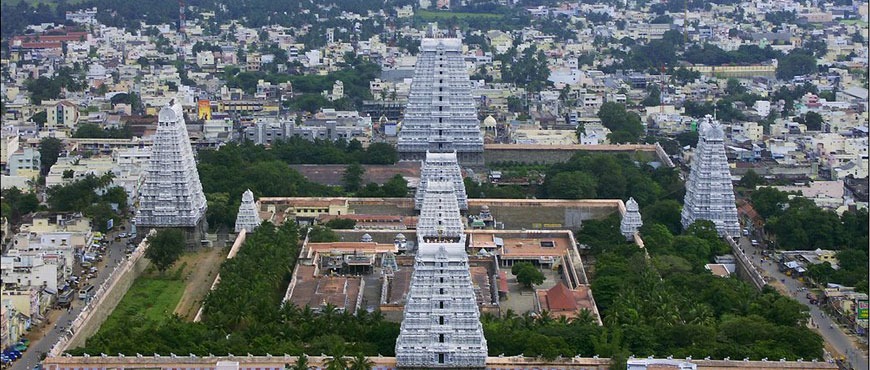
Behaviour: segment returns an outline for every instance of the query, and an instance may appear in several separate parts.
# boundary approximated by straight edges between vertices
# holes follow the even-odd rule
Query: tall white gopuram
[[[487,346],[480,321],[480,316],[472,283],[465,246],[464,229],[452,181],[429,181],[424,198],[417,229],[418,247],[402,324],[396,347],[397,364],[399,368],[484,368],[486,359]]]
[[[410,94],[398,140],[398,152],[401,160],[424,160],[427,152],[445,152],[456,151],[459,162],[464,165],[483,165],[483,140],[475,104],[471,94],[471,83],[467,72],[460,39],[452,38],[424,38],[421,42],[421,47],[410,89]]]
[[[686,228],[698,220],[708,220],[714,223],[720,236],[727,234],[733,236],[739,235],[740,229],[737,214],[732,182],[727,160],[724,144],[724,132],[720,125],[708,115],[699,128],[699,139],[691,165],[691,170],[686,185],[685,199],[681,217],[682,226]]]
[[[433,181],[447,181],[453,183],[454,189],[458,204],[459,210],[467,210],[468,206],[465,188],[458,162],[457,157],[455,152],[443,153],[437,153],[427,152],[426,157],[422,164],[420,180],[415,197],[415,209],[421,209],[428,184]]]
[[[249,189],[243,193],[235,224],[235,232],[238,233],[243,229],[250,233],[262,223],[255,203],[252,191]]]
[[[638,205],[636,201],[631,196],[625,204],[626,211],[622,218],[620,225],[620,231],[627,240],[633,240],[634,235],[643,224]]]
[[[182,111],[181,104],[170,104],[161,109],[158,116],[158,124],[147,172],[147,176],[139,197],[139,208],[136,217],[136,227],[179,227],[186,228],[199,226],[204,217],[207,206],[198,174]]]

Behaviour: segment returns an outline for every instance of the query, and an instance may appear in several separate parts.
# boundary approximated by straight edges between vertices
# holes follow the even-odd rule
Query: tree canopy
[[[153,235],[149,235],[147,239],[149,247],[146,251],[145,255],[155,266],[161,274],[165,272],[180,257],[184,250],[185,246],[185,241],[183,233],[180,229],[163,229]]]
[[[639,142],[641,137],[644,133],[644,129],[641,123],[640,117],[637,113],[626,111],[624,104],[612,102],[606,102],[599,108],[598,116],[601,120],[602,124],[611,131],[611,134],[620,139],[616,140],[611,139],[612,142],[626,143],[627,142]]]

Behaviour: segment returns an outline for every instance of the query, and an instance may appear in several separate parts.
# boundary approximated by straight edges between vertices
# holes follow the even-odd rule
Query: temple
[[[241,203],[239,207],[235,224],[235,232],[239,232],[244,229],[248,232],[252,232],[257,227],[261,224],[261,220],[259,216],[252,191],[249,189],[243,193]]]
[[[636,232],[641,228],[643,224],[638,205],[636,201],[631,196],[625,204],[626,211],[622,218],[620,225],[620,232],[627,240],[632,241]]]
[[[681,216],[682,225],[685,229],[698,220],[708,220],[714,223],[719,234],[735,236],[740,235],[740,231],[731,176],[727,161],[724,140],[725,135],[721,126],[708,115],[699,128],[699,140],[692,160],[690,173],[686,185],[686,191],[684,205]]]
[[[480,321],[480,314],[471,278],[468,255],[465,250],[465,235],[453,181],[434,180],[429,182],[425,191],[417,229],[418,249],[415,256],[414,269],[396,348],[397,365],[401,368],[484,368],[486,360],[487,347]]]
[[[445,181],[452,182],[459,209],[464,210],[468,210],[468,205],[464,183],[458,163],[456,152],[442,153],[437,153],[427,152],[426,157],[422,164],[421,169],[420,181],[415,196],[415,209],[419,210],[422,206],[424,197],[428,184],[433,181]]]
[[[398,140],[398,151],[401,160],[425,160],[427,151],[440,153],[455,151],[459,162],[465,166],[477,166],[483,164],[483,140],[476,108],[471,93],[471,85],[462,52],[462,43],[460,39],[452,38],[424,38],[421,42],[421,46],[411,85],[409,98]]]
[[[181,105],[177,103],[172,102],[161,109],[158,116],[158,123],[146,178],[139,199],[139,208],[135,219],[137,227],[145,227],[166,228],[171,227],[204,229],[203,225],[207,206],[200,181],[186,127]]]

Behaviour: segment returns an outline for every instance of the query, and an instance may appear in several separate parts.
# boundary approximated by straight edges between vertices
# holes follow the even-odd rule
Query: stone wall
[[[581,151],[631,154],[642,153],[648,155],[651,160],[658,158],[656,146],[649,144],[600,145],[564,145],[552,146],[509,144],[486,144],[484,152],[485,163],[489,165],[500,162],[517,162],[529,164],[549,164],[566,162],[576,153]],[[665,160],[657,159],[664,163],[669,162],[665,156]]]
[[[737,261],[736,265],[737,269],[736,273],[738,277],[749,282],[758,289],[761,290],[767,283],[759,269],[752,263],[750,259],[733,239],[726,237],[725,239],[731,248],[732,252],[735,256]]]
[[[140,357],[133,354],[122,357],[111,356],[71,357],[59,357],[47,358],[44,363],[44,368],[48,370],[77,370],[81,368],[93,370],[103,370],[125,368],[142,368],[188,370],[203,369],[236,370],[282,370],[296,363],[298,357],[288,355],[199,357],[193,356],[144,356]],[[519,356],[495,356],[486,358],[486,369],[502,369],[507,368],[519,370],[526,369],[580,370],[605,370],[610,368],[610,359],[595,357],[568,357],[546,360],[539,358]],[[760,361],[726,360],[706,360],[686,359],[700,370],[754,369],[759,370],[785,370],[838,369],[833,363],[809,361]],[[373,362],[372,369],[379,370],[397,369],[395,357],[372,356],[367,358]],[[308,356],[308,364],[315,369],[323,369],[329,357],[319,356]]]
[[[94,296],[71,324],[66,334],[62,336],[48,354],[56,356],[69,349],[83,346],[88,338],[95,334],[121,300],[135,280],[150,264],[150,260],[144,257],[148,246],[146,237],[129,257],[112,271],[109,276],[96,291]]]

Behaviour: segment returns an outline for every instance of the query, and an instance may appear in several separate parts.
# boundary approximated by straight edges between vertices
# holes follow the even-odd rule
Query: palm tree
[[[374,362],[369,359],[361,353],[359,353],[350,360],[350,370],[370,370],[374,367]]]
[[[324,365],[326,365],[326,370],[348,370],[348,363],[342,354],[338,354],[331,357],[324,362]]]
[[[296,364],[291,367],[285,366],[288,370],[309,370],[310,368],[308,362],[308,358],[305,354],[301,354],[298,358]]]
[[[590,324],[596,321],[593,314],[590,310],[584,308],[580,310],[576,317],[570,322],[573,324]]]

